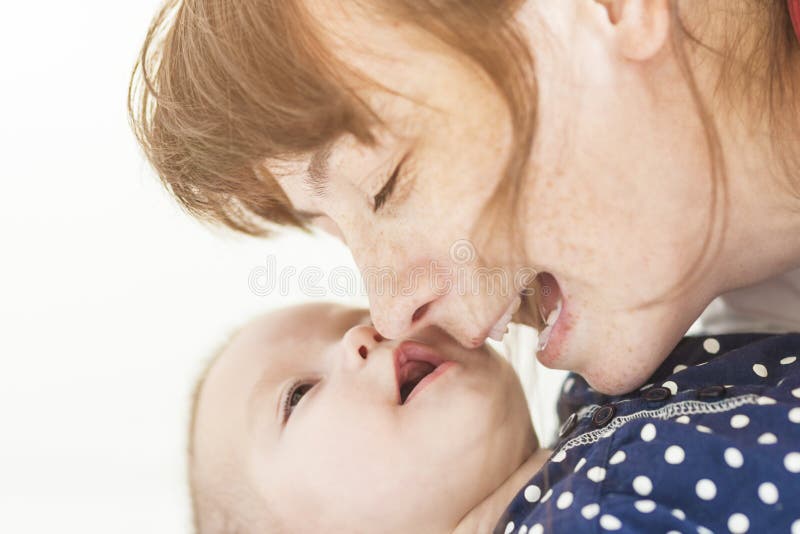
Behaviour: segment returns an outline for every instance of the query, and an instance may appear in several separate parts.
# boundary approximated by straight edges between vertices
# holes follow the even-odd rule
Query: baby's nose
[[[342,339],[342,344],[345,352],[348,359],[356,357],[362,359],[367,359],[371,350],[379,343],[384,340],[381,336],[372,326],[362,325],[358,325],[348,330],[344,335]]]

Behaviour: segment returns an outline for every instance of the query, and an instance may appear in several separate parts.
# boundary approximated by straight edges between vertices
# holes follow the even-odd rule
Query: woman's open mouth
[[[455,364],[455,362],[443,359],[428,345],[412,341],[403,341],[394,351],[395,372],[398,389],[398,404],[403,405],[409,402],[438,377]]]
[[[561,314],[564,298],[557,280],[551,273],[541,272],[536,277],[536,290],[538,294],[536,301],[536,311],[533,317],[531,311],[527,311],[522,321],[536,328],[539,332],[539,345],[537,352],[545,349],[556,324]],[[486,337],[498,341],[502,341],[503,335],[508,332],[508,326],[521,307],[524,301],[526,310],[528,310],[527,306],[528,298],[523,299],[519,294],[511,302],[500,318],[489,331]]]

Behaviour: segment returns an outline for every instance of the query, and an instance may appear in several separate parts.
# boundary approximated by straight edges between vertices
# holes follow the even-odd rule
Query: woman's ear
[[[593,0],[605,7],[612,25],[617,49],[620,55],[626,59],[634,61],[644,61],[653,57],[664,47],[670,31],[671,19],[670,0]]]

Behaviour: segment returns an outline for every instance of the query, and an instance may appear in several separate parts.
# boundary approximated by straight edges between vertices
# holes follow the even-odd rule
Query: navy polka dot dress
[[[684,337],[645,387],[622,396],[604,396],[592,390],[583,379],[573,373],[565,382],[558,409],[563,424],[552,457],[514,499],[495,528],[495,534],[590,533],[616,532],[657,533],[800,533],[800,334],[731,334],[712,337]]]

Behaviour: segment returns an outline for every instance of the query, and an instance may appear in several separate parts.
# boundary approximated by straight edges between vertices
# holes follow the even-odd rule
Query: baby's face
[[[194,440],[194,472],[205,482],[205,490],[229,496],[232,502],[238,501],[233,488],[244,488],[294,532],[444,532],[456,525],[461,518],[496,489],[537,447],[525,400],[517,376],[506,361],[488,348],[466,350],[440,330],[428,329],[407,340],[382,341],[370,324],[368,311],[329,304],[315,304],[287,309],[258,318],[238,333],[209,372],[198,402]]]

